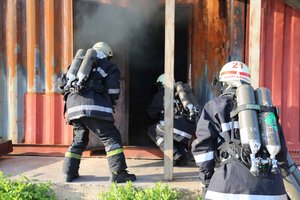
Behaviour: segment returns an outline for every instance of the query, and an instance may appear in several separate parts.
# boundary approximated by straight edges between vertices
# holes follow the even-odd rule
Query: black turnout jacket
[[[177,142],[185,141],[191,139],[193,134],[194,134],[196,127],[196,125],[194,121],[192,121],[188,120],[185,116],[181,116],[175,115],[174,117],[173,132],[174,136],[174,140],[179,141]],[[148,107],[147,110],[148,115],[159,124],[163,126],[164,128],[163,110],[164,112],[164,89],[160,89],[153,97],[151,103]]]
[[[89,76],[88,80],[83,84],[87,87],[79,92],[71,92],[67,94],[66,103],[66,111],[65,115],[68,122],[72,121],[74,119],[78,119],[82,117],[91,117],[105,120],[114,121],[113,115],[115,102],[119,98],[120,90],[120,72],[116,65],[108,60],[104,59],[97,59]]]
[[[268,177],[255,176],[251,174],[249,169],[243,163],[233,159],[229,162],[219,163],[216,158],[218,154],[218,147],[226,140],[231,137],[232,127],[239,136],[239,127],[238,118],[231,122],[230,113],[235,107],[234,100],[235,89],[229,88],[221,95],[208,102],[204,107],[197,125],[196,135],[197,139],[192,142],[192,152],[200,172],[199,176],[200,180],[203,184],[208,186],[205,199],[239,200],[256,200],[261,199],[276,200],[287,199],[287,198],[281,174],[276,174],[268,173]],[[281,151],[276,157],[278,161],[285,160],[286,151],[286,147],[282,131],[280,131],[281,147]]]

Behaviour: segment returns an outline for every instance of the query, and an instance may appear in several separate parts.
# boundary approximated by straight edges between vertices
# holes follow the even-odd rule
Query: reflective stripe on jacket
[[[230,113],[234,108],[234,99],[232,94],[234,94],[235,90],[229,89],[222,95],[208,102],[204,107],[197,125],[196,135],[197,139],[192,142],[192,152],[194,156],[196,164],[199,166],[200,170],[199,178],[203,184],[209,183],[205,198],[208,199],[220,199],[225,200],[248,199],[252,200],[261,199],[276,200],[287,199],[287,198],[281,174],[274,175],[276,174],[269,173],[267,177],[261,177],[252,175],[249,169],[242,163],[233,159],[229,162],[216,165],[216,153],[220,145],[230,137],[232,129],[239,135],[239,127],[237,119],[231,120]],[[282,151],[287,151],[283,137],[281,137],[282,143]],[[279,162],[281,160],[277,158]]]
[[[174,140],[180,142],[184,140],[188,140],[192,138],[192,136],[195,132],[196,128],[196,125],[194,121],[189,121],[186,117],[182,116],[177,116],[175,117],[174,118],[173,130],[174,136]],[[151,103],[148,107],[147,111],[149,116],[153,119],[157,121],[157,123],[161,125],[162,129],[161,131],[165,132],[164,131],[164,122],[163,118],[162,113],[164,109],[164,104],[163,100],[164,96],[164,89],[160,90],[154,95]]]
[[[97,64],[94,64],[94,69],[90,73],[89,78],[87,82],[91,80],[93,77],[97,77],[100,79],[99,83],[97,82],[94,84],[101,84],[101,86],[95,86],[96,89],[91,88],[83,91],[79,93],[75,93],[71,92],[68,96],[66,102],[66,118],[68,122],[74,119],[78,119],[84,116],[97,118],[112,121],[114,121],[113,114],[113,106],[115,102],[119,97],[120,89],[120,82],[119,84],[120,76],[120,72],[116,65],[105,59],[97,60]],[[99,87],[102,90],[97,90]]]

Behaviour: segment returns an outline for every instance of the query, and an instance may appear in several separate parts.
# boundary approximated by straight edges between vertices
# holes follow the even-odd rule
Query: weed
[[[20,180],[11,180],[6,176],[3,175],[3,172],[0,171],[0,200],[18,200],[22,199],[27,200],[55,200],[56,196],[52,187],[52,183],[49,182],[45,183],[35,183],[24,176],[20,176]]]
[[[134,187],[132,186],[132,182],[128,182],[124,185],[118,185],[115,183],[112,184],[109,191],[107,192],[103,192],[98,195],[98,199],[101,200],[177,200],[184,199],[183,194],[178,191],[175,189],[170,188],[168,185],[164,185],[160,182],[156,183],[155,187],[143,189]],[[201,198],[198,198],[198,200],[201,200]]]

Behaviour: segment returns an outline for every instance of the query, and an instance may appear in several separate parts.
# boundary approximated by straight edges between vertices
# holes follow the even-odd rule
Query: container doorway
[[[165,7],[160,7],[153,15],[149,16],[149,20],[144,22],[142,30],[134,33],[130,39],[129,46],[129,118],[129,144],[136,146],[156,146],[154,144],[147,134],[147,128],[152,123],[147,114],[147,107],[150,103],[153,95],[158,91],[155,84],[157,79],[160,74],[164,73],[164,66],[165,22]],[[189,30],[191,18],[191,7],[187,6],[182,6],[176,5],[175,28],[175,56],[174,65],[175,80],[180,81],[187,82],[189,78],[190,54]]]

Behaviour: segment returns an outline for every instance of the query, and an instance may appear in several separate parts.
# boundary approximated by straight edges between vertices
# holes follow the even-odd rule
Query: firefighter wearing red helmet
[[[271,170],[271,163],[258,164],[257,158],[268,160],[268,158],[260,155],[267,155],[262,145],[258,141],[255,143],[254,139],[245,134],[244,127],[241,127],[241,115],[234,115],[238,102],[237,97],[242,98],[246,97],[236,93],[242,88],[247,88],[251,87],[251,78],[249,69],[247,65],[238,61],[231,61],[223,66],[219,75],[219,80],[222,85],[222,94],[208,102],[204,107],[197,125],[196,135],[197,139],[192,142],[192,152],[200,172],[199,177],[202,184],[203,199],[221,199],[232,200],[243,199],[254,200],[261,199],[276,200],[287,199],[285,188],[283,182],[283,178],[281,173],[276,173]],[[281,147],[280,152],[276,155],[279,165],[286,162],[287,150],[283,134],[279,125],[278,125]],[[241,109],[240,112],[249,111],[256,113],[256,111],[251,110]],[[252,143],[260,145],[251,147]],[[250,127],[249,129],[251,133],[254,128]],[[254,155],[254,148],[258,151]],[[257,171],[251,170],[253,166]],[[266,167],[261,170],[261,166]],[[253,162],[258,165],[252,165]]]

